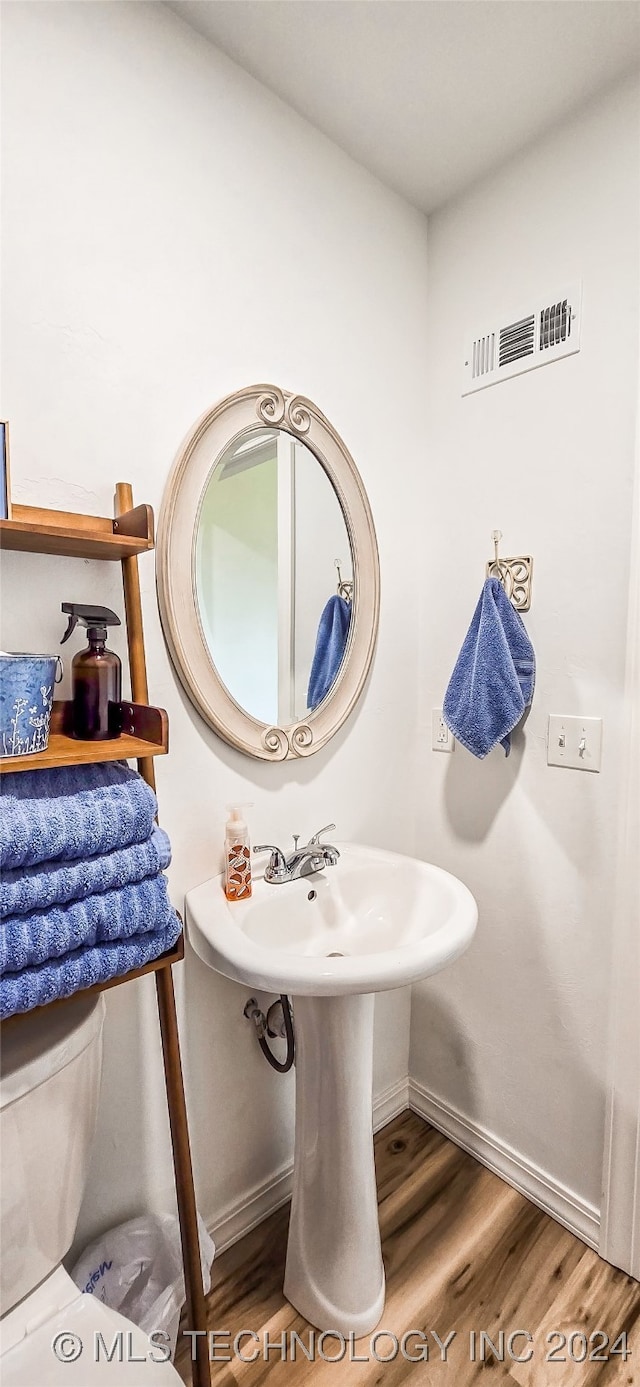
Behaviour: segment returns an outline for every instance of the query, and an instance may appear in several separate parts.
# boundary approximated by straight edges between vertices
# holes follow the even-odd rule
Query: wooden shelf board
[[[141,967],[103,982],[75,992],[68,997],[55,999],[41,1007],[33,1008],[29,1011],[18,1013],[6,1018],[0,1023],[3,1027],[17,1022],[26,1017],[62,1006],[79,997],[91,996],[159,970],[170,967],[184,958],[184,934],[181,934],[172,949]]]
[[[125,733],[115,740],[82,742],[63,734],[51,734],[47,749],[41,752],[22,756],[0,758],[0,774],[46,769],[63,766],[120,760],[138,759],[166,753],[167,747]]]
[[[15,551],[108,560],[121,560],[154,549],[153,512],[149,506],[142,505],[114,519],[13,504],[11,520],[0,520],[0,548]]]
[[[48,746],[46,750],[31,754],[9,757],[0,757],[0,774],[45,769],[76,764],[86,764],[128,759],[138,759],[166,753],[168,749],[168,719],[165,710],[151,706],[122,701],[121,709],[123,732],[119,737],[105,741],[80,741],[68,734],[73,706],[70,701],[55,701],[53,707]]]

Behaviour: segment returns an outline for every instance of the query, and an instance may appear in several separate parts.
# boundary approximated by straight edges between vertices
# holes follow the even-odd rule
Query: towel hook
[[[338,586],[337,590],[339,595],[343,597],[349,604],[352,600],[353,590],[353,580],[343,580],[341,574],[341,561],[336,558],[334,562],[338,575]]]
[[[494,529],[491,536],[494,546],[494,559],[486,564],[486,577],[496,577],[501,583],[513,607],[520,612],[529,611],[531,604],[531,593],[533,560],[532,556],[520,556],[513,558],[499,558],[499,543],[502,538],[502,532],[498,529]]]

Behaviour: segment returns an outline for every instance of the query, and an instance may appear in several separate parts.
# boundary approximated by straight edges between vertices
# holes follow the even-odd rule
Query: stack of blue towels
[[[2,778],[0,801],[0,1018],[23,1012],[143,966],[173,946],[181,932],[181,922],[169,902],[164,871],[171,859],[168,836],[154,824],[158,804],[151,788],[123,762],[8,774]]]

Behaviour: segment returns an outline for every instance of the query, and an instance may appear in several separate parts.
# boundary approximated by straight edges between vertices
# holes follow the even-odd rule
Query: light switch
[[[599,772],[601,768],[602,742],[602,719],[559,715],[549,715],[547,757],[548,764],[595,772]]]

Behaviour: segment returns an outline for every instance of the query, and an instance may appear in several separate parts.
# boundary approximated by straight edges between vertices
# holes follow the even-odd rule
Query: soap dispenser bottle
[[[251,852],[248,828],[241,811],[248,806],[228,806],[229,816],[226,824],[225,841],[225,878],[224,887],[226,896],[229,901],[248,900],[252,894],[251,865]]]
[[[120,619],[112,610],[103,607],[64,603],[61,610],[69,616],[69,623],[61,644],[70,637],[77,623],[87,628],[88,646],[74,656],[72,663],[73,736],[81,740],[105,740],[121,736],[121,662],[118,656],[106,647],[107,626],[120,625]]]

